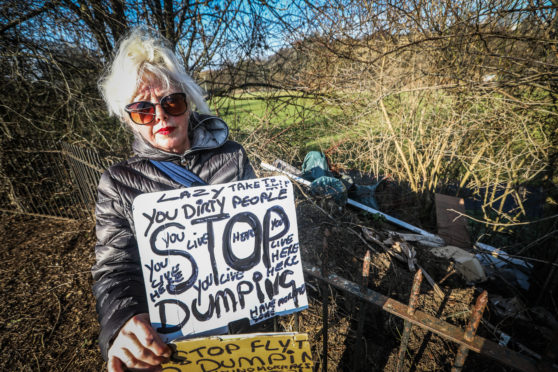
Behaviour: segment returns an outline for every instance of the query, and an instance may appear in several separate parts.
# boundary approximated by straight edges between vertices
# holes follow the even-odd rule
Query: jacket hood
[[[189,126],[188,131],[191,147],[181,154],[167,152],[156,148],[142,138],[139,133],[134,132],[134,141],[132,145],[133,152],[140,157],[146,157],[154,160],[163,161],[171,160],[184,157],[189,154],[199,150],[213,149],[221,146],[227,141],[229,133],[228,125],[221,119],[215,116],[191,112],[189,119]]]

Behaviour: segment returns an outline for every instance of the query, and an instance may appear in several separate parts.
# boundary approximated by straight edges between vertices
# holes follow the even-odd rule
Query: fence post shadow
[[[417,372],[417,363],[421,360],[426,348],[432,337],[432,332],[427,332],[422,341],[420,347],[413,358],[412,361],[411,367],[409,371],[412,372]],[[445,295],[436,313],[435,317],[440,318],[443,313],[443,311],[450,297],[452,291],[451,289],[445,292]]]

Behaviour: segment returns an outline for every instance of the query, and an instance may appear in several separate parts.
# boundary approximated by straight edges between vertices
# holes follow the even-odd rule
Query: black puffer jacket
[[[96,225],[97,243],[95,248],[96,262],[92,269],[94,283],[93,292],[97,300],[97,309],[101,330],[99,338],[100,349],[105,360],[112,340],[127,320],[138,313],[148,312],[148,309],[132,215],[132,201],[140,194],[179,188],[183,187],[158,170],[148,159],[173,161],[186,167],[209,184],[215,184],[253,178],[255,175],[244,150],[238,143],[227,141],[228,128],[224,122],[214,117],[197,114],[191,114],[190,119],[190,138],[191,148],[181,155],[164,152],[153,147],[137,136],[134,142],[133,147],[136,156],[111,167],[102,175],[98,188],[98,198],[96,206]]]

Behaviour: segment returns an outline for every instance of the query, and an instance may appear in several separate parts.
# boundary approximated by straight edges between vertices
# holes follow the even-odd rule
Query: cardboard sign
[[[288,178],[281,176],[138,195],[133,204],[133,216],[152,323],[165,342],[181,337],[213,331],[213,334],[227,332],[222,328],[232,321],[248,318],[251,324],[307,308],[307,300],[299,249],[296,215],[292,185]]]
[[[261,334],[218,336],[207,338],[200,338],[176,342],[170,345],[174,350],[170,362],[162,365],[163,371],[206,372],[230,372],[281,371],[312,372],[313,363],[307,334],[287,333],[278,333],[276,334]]]

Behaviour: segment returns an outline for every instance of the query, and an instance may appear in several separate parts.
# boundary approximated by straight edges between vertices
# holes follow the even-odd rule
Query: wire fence
[[[0,153],[0,213],[21,214],[33,216],[75,220],[82,219],[93,219],[97,184],[102,173],[117,157],[102,157],[97,149],[80,146],[58,141],[40,140],[12,140],[3,142],[2,149]]]

